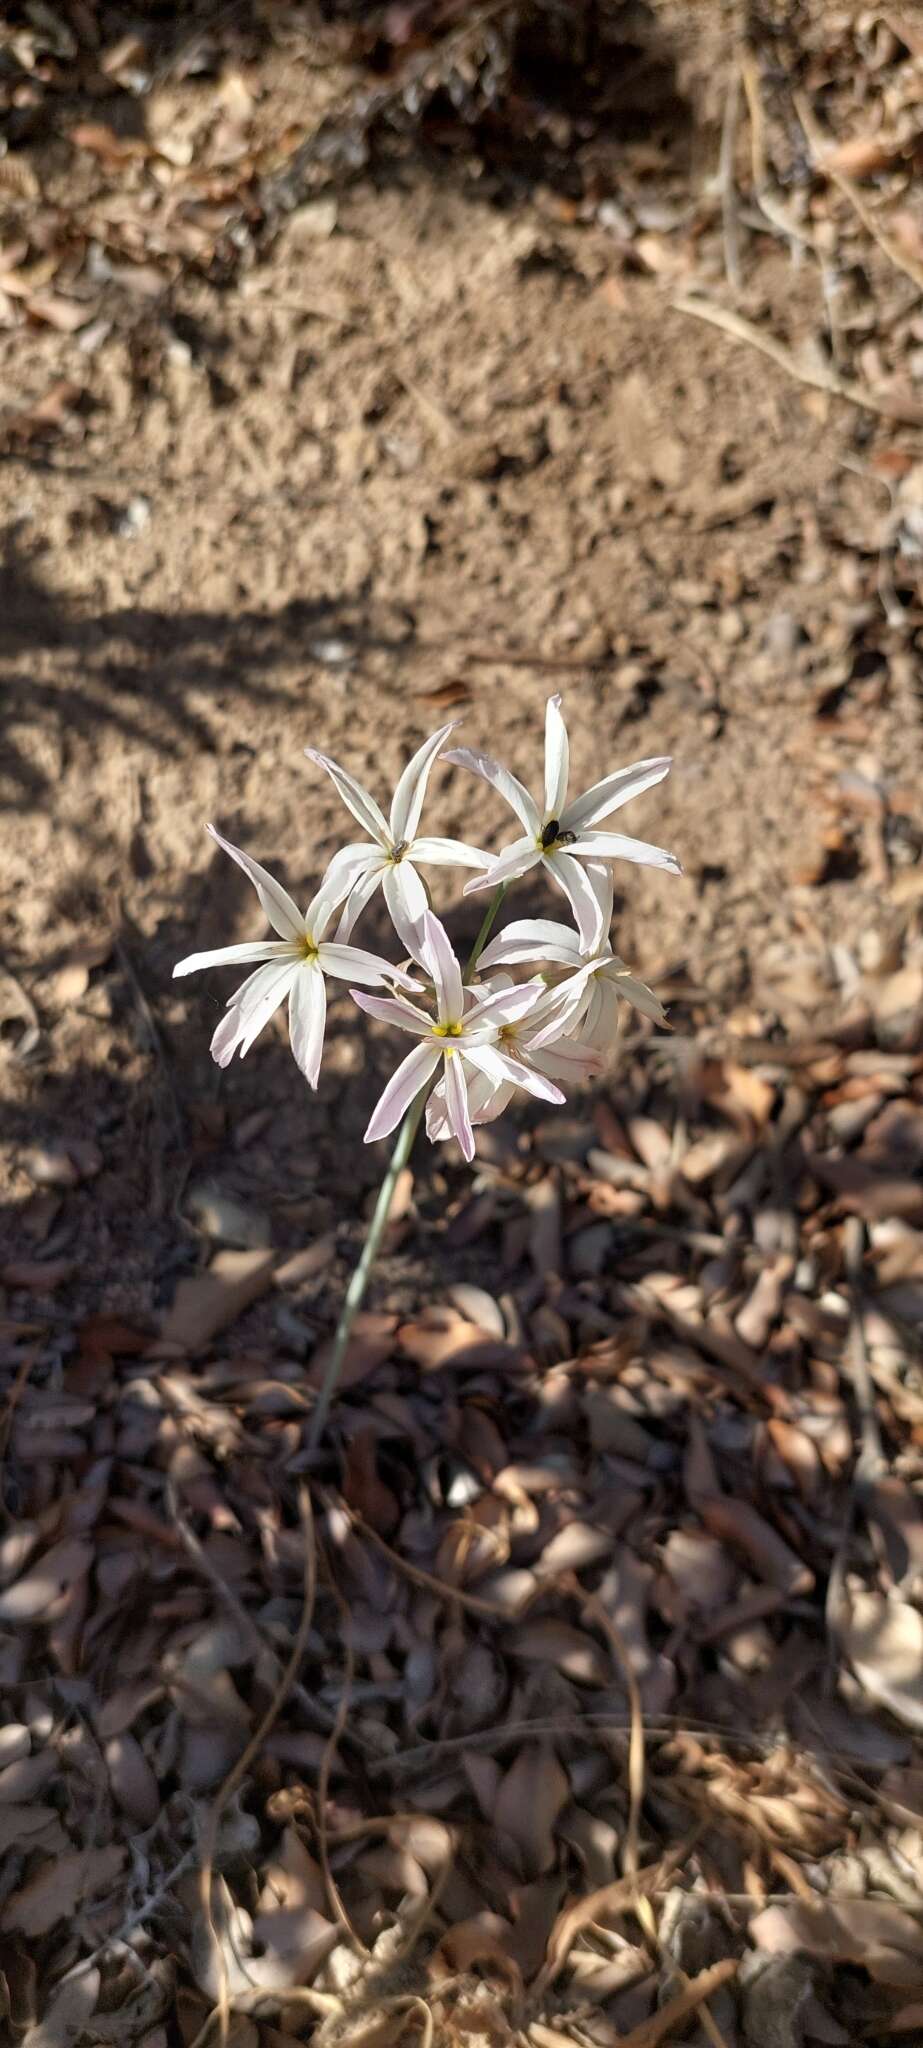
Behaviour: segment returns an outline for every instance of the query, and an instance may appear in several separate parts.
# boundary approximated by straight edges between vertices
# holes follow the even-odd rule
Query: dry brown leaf
[[[437,1985],[445,1978],[473,1971],[476,1967],[498,1976],[518,1995],[522,1990],[522,1979],[518,1964],[508,1954],[508,1945],[512,1930],[509,1922],[494,1914],[486,1912],[447,1930],[427,1964],[429,1975]]]
[[[555,1859],[554,1826],[571,1795],[569,1780],[550,1744],[534,1744],[523,1747],[497,1787],[493,1809],[493,1824],[500,1833],[508,1835],[518,1850],[522,1875],[528,1879],[541,1876],[552,1867]]]
[[[194,1352],[201,1350],[217,1335],[229,1327],[271,1286],[275,1257],[273,1250],[225,1251],[217,1252],[207,1271],[180,1279],[173,1303],[160,1322],[163,1338]]]
[[[20,1578],[0,1595],[0,1621],[27,1623],[39,1620],[58,1601],[62,1594],[87,1574],[93,1562],[94,1552],[90,1543],[73,1538],[64,1540],[51,1548]]]
[[[63,1920],[71,1920],[80,1902],[114,1885],[124,1867],[127,1851],[117,1843],[106,1847],[63,1855],[44,1863],[28,1881],[8,1899],[0,1916],[0,1926],[7,1932],[20,1932],[31,1939],[47,1933]]]
[[[767,1583],[790,1596],[809,1592],[814,1584],[814,1574],[749,1503],[726,1496],[713,1499],[697,1499],[695,1505],[707,1530],[743,1554]]]
[[[842,1647],[862,1685],[872,1697],[888,1708],[905,1726],[923,1730],[923,1617],[918,1609],[901,1600],[889,1600],[877,1592],[867,1589],[851,1593],[844,1598],[839,1630]]]
[[[524,1622],[515,1629],[508,1640],[511,1653],[525,1660],[550,1663],[564,1675],[580,1683],[593,1686],[604,1686],[611,1676],[608,1660],[593,1638],[555,1617],[546,1617]]]
[[[801,1952],[833,1962],[848,1962],[863,1966],[877,1982],[915,1989],[923,1985],[923,1954],[918,1923],[894,1904],[880,1900],[858,1899],[840,1901],[800,1899],[768,1907],[750,1922],[750,1935],[759,1948],[778,1954]]]

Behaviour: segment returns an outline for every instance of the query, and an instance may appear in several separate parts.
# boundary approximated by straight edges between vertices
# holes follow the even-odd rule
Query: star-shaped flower
[[[348,939],[362,909],[381,885],[392,921],[405,949],[414,956],[419,944],[419,924],[429,900],[416,869],[417,863],[482,868],[490,858],[486,853],[451,838],[418,836],[422,807],[431,768],[445,741],[459,720],[447,723],[423,743],[406,766],[395,789],[387,821],[375,799],[351,775],[323,753],[305,747],[307,757],[326,771],[347,807],[369,835],[370,840],[346,845],[331,859],[324,885],[346,879],[348,895],[338,936]]]
[[[261,963],[228,1000],[226,1012],[214,1033],[210,1049],[218,1066],[227,1067],[238,1048],[242,1058],[283,1001],[288,997],[290,1041],[293,1055],[312,1088],[317,1086],[324,1040],[326,1017],[325,976],[373,986],[395,985],[417,991],[422,985],[383,958],[350,945],[326,941],[325,934],[346,893],[348,881],[341,877],[330,887],[326,880],[303,915],[285,889],[255,860],[223,838],[212,825],[207,826],[210,835],[245,872],[253,884],[266,917],[278,936],[274,939],[251,941],[188,956],[174,966],[174,978],[215,965],[249,962]]]
[[[567,982],[545,990],[525,1015],[511,1018],[498,1027],[497,1046],[512,1060],[555,1083],[576,1086],[601,1070],[602,1058],[593,1047],[574,1037],[576,1015],[583,1006],[583,988],[592,971],[584,962]],[[514,1094],[516,1082],[484,1071],[474,1074],[468,1085],[468,1108],[472,1126],[494,1120],[505,1110]],[[445,1081],[439,1081],[428,1101],[426,1119],[428,1137],[435,1142],[452,1136],[447,1114]],[[511,977],[502,974],[492,979],[492,988],[514,987]]]
[[[524,835],[488,861],[483,873],[466,885],[465,894],[506,883],[540,864],[571,901],[584,949],[591,950],[601,942],[602,926],[599,904],[581,863],[586,859],[609,862],[620,858],[682,874],[681,864],[672,853],[642,841],[594,828],[633,797],[662,781],[672,766],[670,757],[651,758],[608,775],[581,796],[567,803],[569,756],[567,733],[560,709],[560,696],[550,697],[546,706],[544,800],[540,806],[514,775],[489,757],[466,748],[452,749],[443,758],[485,779],[506,799],[524,827]]]
[[[561,989],[572,992],[566,1031],[577,1034],[582,1045],[604,1053],[612,1048],[618,1033],[620,1001],[626,1001],[662,1028],[667,1024],[665,1011],[653,991],[632,974],[610,945],[609,934],[613,903],[613,882],[611,868],[591,861],[585,871],[598,905],[603,932],[599,944],[588,954],[581,947],[579,933],[555,921],[540,919],[513,922],[484,949],[479,965],[485,970],[505,969],[513,965],[546,963],[571,970]]]
[[[389,999],[367,996],[353,989],[354,1001],[368,1013],[405,1031],[419,1040],[389,1080],[365,1132],[366,1143],[388,1135],[430,1080],[441,1068],[447,1129],[455,1136],[467,1160],[474,1158],[474,1142],[468,1106],[468,1088],[472,1077],[486,1076],[492,1084],[509,1083],[545,1100],[560,1104],[565,1099],[560,1089],[536,1070],[510,1055],[501,1045],[501,1028],[528,1013],[546,992],[540,980],[489,990],[472,1001],[463,986],[462,971],[440,920],[427,910],[423,913],[418,954],[433,982],[436,998],[435,1019],[401,996]]]

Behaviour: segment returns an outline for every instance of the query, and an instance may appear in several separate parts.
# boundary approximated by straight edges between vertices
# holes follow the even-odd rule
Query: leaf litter
[[[616,1077],[565,1139],[532,1123],[508,1151],[486,1136],[477,1186],[447,1176],[443,1240],[478,1272],[431,1301],[388,1300],[358,1322],[323,1467],[311,1466],[306,1436],[327,1339],[315,1314],[303,1348],[233,1349],[235,1323],[259,1296],[309,1288],[318,1268],[234,1244],[182,1280],[157,1330],[101,1317],[62,1336],[61,1320],[4,1321],[0,1568],[0,2013],[26,2047],[218,2038],[264,2048],[289,2040],[578,2043],[885,2041],[923,2028],[921,1671],[923,969],[912,804],[870,772],[830,788],[823,736],[848,709],[867,740],[877,699],[847,662],[811,721],[821,823],[795,880],[815,893],[864,847],[890,913],[854,947],[766,958],[754,1008],[709,1027],[677,974],[676,1039],[627,1038]],[[78,56],[102,113],[57,137],[93,188],[92,239],[18,148],[0,159],[5,222],[0,317],[21,331],[50,329],[90,356],[121,307],[163,299],[185,265],[219,276],[291,173],[299,138],[259,139],[253,71],[229,67],[191,125],[163,95],[143,139],[110,126],[99,78],[143,99],[153,84],[145,35],[79,53],[66,8],[16,8],[9,109],[28,119]],[[919,227],[903,204],[919,146],[907,114],[923,51],[910,20],[872,9],[815,33],[801,69],[826,106],[825,139],[766,62],[759,83],[783,160],[799,118],[815,175],[810,204],[779,215],[753,100],[753,205],[806,249],[835,216],[843,273],[901,248],[912,275]],[[448,78],[457,119],[475,127],[507,91],[509,46],[484,43],[496,8],[473,8],[475,54],[439,40],[462,8],[418,5],[383,18],[387,92],[359,109],[360,148],[390,109],[439,129]],[[4,1286],[51,1297],[70,1271],[54,1250],[57,1208],[99,1163],[52,1150],[34,1156],[36,1260],[3,1265]],[[622,261],[683,283],[715,228],[706,208],[645,224],[612,221]],[[919,466],[893,447],[871,457],[894,496],[880,541],[879,594],[919,547]],[[87,393],[72,375],[1,422],[6,451],[84,437]],[[862,356],[863,318],[834,337],[910,418],[897,370],[917,316],[901,302]],[[854,37],[882,92],[882,125],[845,132]],[[59,962],[52,1001],[78,1000],[109,951],[106,938]],[[298,233],[322,238],[337,219],[308,179]],[[650,461],[675,483],[685,450],[664,441]],[[412,1175],[391,1226],[413,1238]],[[427,694],[462,703],[467,681]],[[430,67],[402,76],[407,46]]]

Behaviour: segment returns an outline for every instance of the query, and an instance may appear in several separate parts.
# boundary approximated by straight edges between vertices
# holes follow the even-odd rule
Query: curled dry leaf
[[[868,1899],[834,1901],[797,1899],[771,1906],[751,1920],[750,1933],[757,1946],[775,1954],[803,1952],[828,1961],[861,1965],[879,1983],[917,1989],[923,1986],[923,1955],[918,1922],[891,1902]]]
[[[843,1611],[838,1625],[842,1647],[861,1683],[870,1696],[888,1708],[906,1726],[923,1731],[923,1614],[903,1600],[889,1600],[868,1589],[852,1593],[843,1603]]]

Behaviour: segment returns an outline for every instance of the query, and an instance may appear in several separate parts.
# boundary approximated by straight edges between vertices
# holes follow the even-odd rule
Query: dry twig
[[[754,348],[767,357],[796,381],[884,418],[923,427],[923,405],[916,404],[911,400],[873,392],[851,379],[843,378],[834,369],[801,364],[785,345],[731,310],[697,298],[683,297],[672,301],[674,309],[704,321]]]

